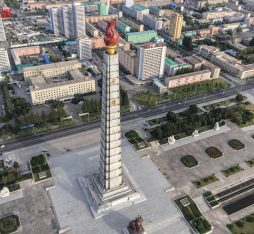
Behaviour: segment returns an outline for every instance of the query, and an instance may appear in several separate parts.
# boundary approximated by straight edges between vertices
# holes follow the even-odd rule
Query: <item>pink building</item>
[[[202,70],[200,71],[194,72],[170,77],[165,78],[165,82],[168,88],[169,89],[173,88],[187,85],[197,83],[204,81],[209,80],[211,76],[211,72],[208,70]]]

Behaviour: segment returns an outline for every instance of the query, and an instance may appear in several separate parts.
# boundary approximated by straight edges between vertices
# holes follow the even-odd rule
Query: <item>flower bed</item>
[[[223,154],[222,153],[219,149],[213,146],[208,148],[204,151],[212,158],[215,159],[222,157]]]
[[[30,162],[33,176],[35,182],[47,179],[51,177],[52,177],[52,175],[48,164],[46,159],[44,155],[41,154],[33,157],[32,158]]]
[[[180,159],[183,164],[187,167],[191,168],[198,165],[198,161],[191,155],[187,155],[185,156],[184,156]]]
[[[228,145],[232,148],[236,150],[240,150],[246,147],[245,146],[241,141],[240,141],[236,139],[233,139],[228,141]]]
[[[251,160],[246,161],[246,163],[247,163],[249,167],[253,167],[254,165],[254,159]]]
[[[245,170],[239,166],[239,164],[236,165],[231,167],[225,170],[222,170],[222,173],[227,177],[228,177],[240,172],[240,171]]]
[[[175,202],[178,207],[181,211],[186,220],[187,220],[194,230],[201,234],[209,233],[212,229],[212,228],[211,224],[207,221],[200,211],[195,203],[191,198],[189,195],[182,197],[175,200]],[[185,200],[189,202],[185,205],[180,201]]]
[[[212,183],[213,183],[219,180],[213,173],[212,175],[208,176],[196,181],[193,181],[193,184],[197,187],[195,188],[200,188]]]
[[[137,151],[138,150],[144,149],[150,146],[147,141],[141,138],[136,131],[132,130],[127,132],[126,131],[125,136],[128,140],[134,147]]]
[[[204,199],[208,205],[212,208],[218,207],[217,206],[221,203],[218,202],[216,197],[209,191],[208,191],[204,193],[203,194]]]
[[[3,234],[7,234],[15,232],[19,228],[20,224],[19,217],[15,215],[10,215],[5,217],[1,219],[0,220],[0,233]]]

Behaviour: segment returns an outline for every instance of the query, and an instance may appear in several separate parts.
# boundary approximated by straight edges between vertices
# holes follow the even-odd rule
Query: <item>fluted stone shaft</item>
[[[119,73],[118,54],[113,55],[109,55],[106,53],[104,53],[102,91],[102,99],[101,122],[101,137],[100,160],[100,182],[104,191],[115,189],[123,184],[122,175],[121,147],[121,139],[120,116],[120,108],[119,77]]]

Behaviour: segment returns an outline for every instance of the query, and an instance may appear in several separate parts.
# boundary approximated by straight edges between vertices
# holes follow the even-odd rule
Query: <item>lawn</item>
[[[34,156],[30,161],[30,163],[34,180],[35,182],[47,179],[51,177],[52,177],[52,175],[48,164],[46,159],[44,155],[40,154],[41,155]]]
[[[232,224],[227,225],[228,229],[233,233],[231,234],[243,234],[241,233],[248,234],[253,234],[254,226],[254,214],[251,214],[237,221],[232,223]]]
[[[235,99],[233,99],[235,98],[231,99],[215,103],[210,105],[204,106],[202,107],[205,109],[209,111],[215,109],[219,107],[227,107],[231,104],[235,103]]]
[[[233,139],[228,141],[228,145],[232,148],[236,150],[240,150],[246,147],[245,146],[241,141],[240,141],[236,139]]]
[[[211,158],[216,159],[222,157],[223,154],[222,153],[218,148],[212,146],[212,147],[207,148],[205,151]]]
[[[7,234],[15,232],[19,228],[20,224],[19,217],[15,215],[10,215],[0,219],[0,233],[3,234]]]
[[[173,93],[170,96],[172,100],[187,98],[193,96],[206,93],[217,90],[226,89],[224,88],[230,87],[230,84],[223,79],[221,78],[217,79],[214,79],[207,81],[190,85],[183,86],[171,89],[169,90]]]
[[[201,234],[205,233],[211,230],[213,228],[212,227],[199,210],[197,206],[190,196],[187,195],[187,196],[182,197],[174,201],[183,214],[185,218],[194,229],[195,229]],[[181,203],[184,201],[188,203],[189,204],[184,205]]]
[[[85,115],[81,116],[81,118],[82,120],[87,122],[88,121],[94,121],[100,119],[101,115],[101,113],[100,112],[97,112],[93,113],[89,113],[89,115]]]
[[[203,196],[208,205],[212,208],[220,204],[217,200],[215,196],[209,191],[208,191],[204,193],[203,192]]]
[[[121,113],[125,113],[130,111],[130,106],[129,105],[127,106],[121,106],[120,109]]]
[[[185,156],[184,156],[180,159],[183,164],[187,167],[191,168],[198,165],[198,161],[191,155],[187,155]]]
[[[141,105],[144,106],[151,106],[156,105],[156,104],[164,101],[169,100],[169,96],[162,96],[154,94],[150,92],[142,92],[135,94],[133,97],[133,99]]]
[[[212,175],[208,176],[196,181],[193,181],[193,183],[196,187],[196,188],[200,189],[199,188],[206,186],[219,180],[213,173]]]
[[[254,116],[254,104],[250,103],[246,103],[248,104],[240,104],[240,106],[247,110],[249,110]],[[252,125],[254,125],[254,118],[252,118],[252,120],[248,122],[245,122],[247,123],[241,125],[241,127],[246,127]]]
[[[132,130],[127,132],[126,131],[125,136],[128,140],[135,148],[137,150],[145,149],[146,148],[150,146],[147,141],[140,137],[138,133],[136,131]]]
[[[163,118],[158,118],[152,119],[147,121],[150,126],[152,126],[156,125],[161,124],[161,123],[166,121],[166,117],[161,117]]]
[[[239,166],[239,164],[236,165],[231,167],[225,170],[222,170],[222,173],[227,177],[228,177],[240,172],[240,171],[245,170]]]

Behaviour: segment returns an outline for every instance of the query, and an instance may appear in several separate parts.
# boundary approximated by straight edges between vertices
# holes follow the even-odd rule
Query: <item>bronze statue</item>
[[[143,221],[143,218],[140,216],[139,216],[133,220],[129,222],[128,229],[128,230],[130,233],[131,234],[142,234],[144,233],[144,229],[142,225]]]

